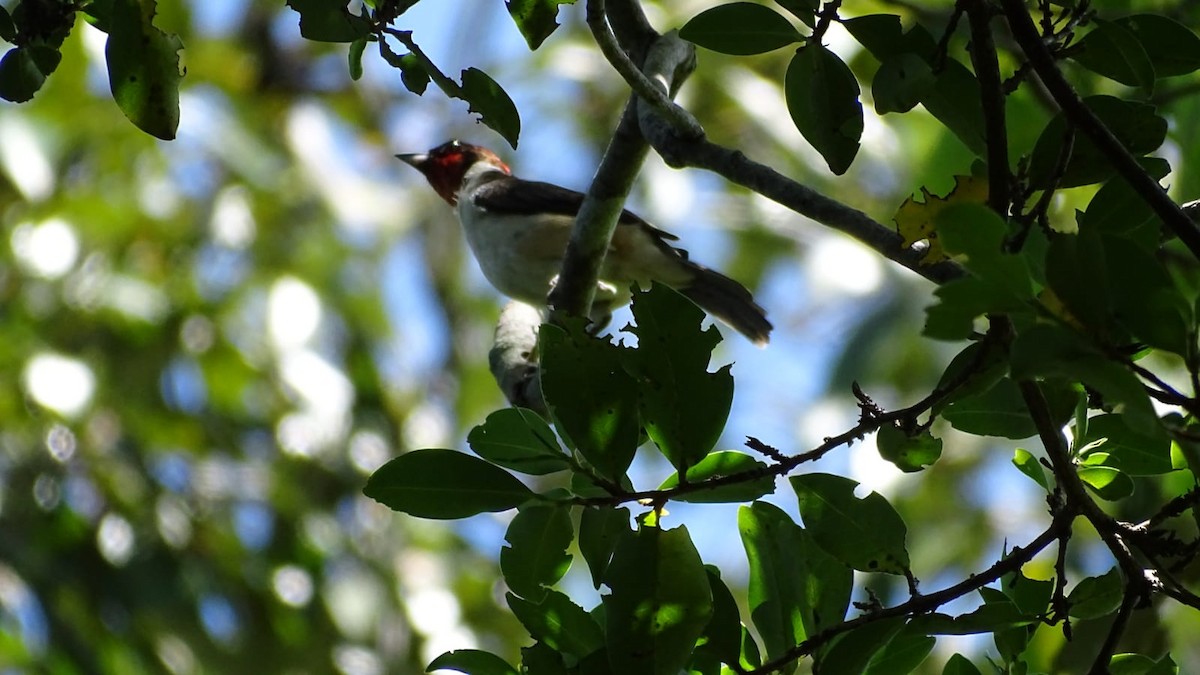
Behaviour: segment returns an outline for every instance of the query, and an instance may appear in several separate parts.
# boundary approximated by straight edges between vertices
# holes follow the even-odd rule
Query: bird
[[[582,193],[550,183],[518,178],[501,158],[489,149],[452,139],[424,153],[398,154],[397,158],[421,172],[433,190],[455,210],[469,245],[486,279],[503,295],[536,306],[544,305],[560,271],[573,223],[585,197]],[[741,283],[689,259],[686,251],[671,244],[679,238],[655,227],[629,210],[622,211],[602,267],[591,318],[602,326],[613,309],[628,302],[633,282],[644,288],[654,281],[671,287],[761,347],[768,343],[772,327],[764,310]]]

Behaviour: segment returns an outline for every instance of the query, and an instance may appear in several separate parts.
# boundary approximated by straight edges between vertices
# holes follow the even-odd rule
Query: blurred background
[[[505,513],[447,524],[398,516],[360,494],[367,475],[393,455],[421,447],[465,448],[466,433],[504,403],[486,367],[492,331],[503,301],[478,273],[449,208],[393,153],[423,151],[452,137],[491,146],[521,175],[585,189],[628,93],[583,29],[582,6],[561,8],[562,28],[531,53],[499,1],[442,0],[419,3],[399,23],[448,75],[479,66],[504,87],[523,114],[518,152],[433,87],[418,98],[370,48],[358,83],[348,77],[346,46],[311,43],[299,37],[297,14],[273,1],[160,0],[157,25],[183,37],[186,68],[177,141],[157,142],[126,121],[110,98],[104,64],[104,35],[80,20],[63,49],[63,63],[30,104],[0,106],[0,673],[416,673],[442,651],[477,646],[516,660],[523,632],[503,604],[497,561],[506,523]],[[770,347],[760,350],[728,330],[717,363],[733,362],[737,391],[724,445],[737,449],[750,434],[787,453],[800,452],[854,425],[853,380],[885,408],[910,404],[927,393],[960,345],[934,343],[919,337],[932,286],[846,238],[703,172],[671,170],[651,155],[630,205],[658,226],[680,235],[691,256],[751,285],[777,327]],[[886,223],[904,198],[922,186],[942,195],[972,166],[970,152],[922,112],[879,119],[866,96],[863,148],[850,173],[835,180],[793,127],[780,90],[790,50],[738,60],[706,52],[680,96],[714,138]],[[930,592],[984,568],[1046,526],[1044,492],[1010,466],[1014,443],[990,444],[948,431],[942,461],[920,475],[903,475],[879,458],[870,437],[805,469],[845,474],[888,496],[906,518],[914,569]],[[674,505],[667,526],[687,522],[703,556],[737,588],[747,575],[733,507]],[[1196,613],[1142,611],[1138,640],[1173,646],[1176,659],[1200,671]],[[1166,103],[1174,123],[1168,154],[1177,167],[1196,149],[1196,101],[1180,96]],[[1050,113],[1023,93],[1013,99],[1015,145],[1026,152]],[[1042,629],[1033,651],[1045,671],[1072,672],[1073,657],[1057,630]],[[1105,572],[1112,563],[1085,531],[1072,543],[1074,578]],[[656,28],[677,27],[713,2],[645,3]],[[941,639],[925,670],[933,673],[957,649],[982,664],[991,639]],[[868,83],[875,63],[835,27],[826,39]],[[638,487],[655,487],[670,470],[645,452],[633,475]],[[570,574],[565,588],[587,608],[598,599],[584,575]],[[1200,196],[1197,175],[1177,170],[1171,184],[1181,200]],[[902,600],[904,587],[890,579],[861,579],[887,602]],[[770,499],[795,515],[795,498],[784,482]],[[1054,560],[1040,557],[1025,573],[1049,579]],[[864,2],[854,12],[903,11],[892,5]],[[1138,484],[1151,505],[1163,480]],[[931,22],[952,3],[928,3]]]

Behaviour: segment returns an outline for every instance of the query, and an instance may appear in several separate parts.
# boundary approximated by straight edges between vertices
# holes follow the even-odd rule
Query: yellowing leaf
[[[981,204],[986,203],[988,196],[988,186],[986,178],[970,176],[956,176],[954,188],[944,197],[935,196],[922,186],[918,196],[910,196],[898,209],[893,219],[898,233],[904,238],[904,244],[907,248],[921,241],[928,241],[928,248],[922,260],[924,265],[932,265],[948,259],[937,237],[934,226],[935,218],[947,206],[966,203]]]

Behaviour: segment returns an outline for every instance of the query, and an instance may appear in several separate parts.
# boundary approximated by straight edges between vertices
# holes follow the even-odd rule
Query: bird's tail
[[[678,289],[683,294],[709,313],[720,319],[758,345],[763,346],[767,344],[773,327],[766,317],[766,311],[756,303],[750,291],[736,281],[720,273],[687,260],[687,265],[693,273],[693,279],[689,284]]]

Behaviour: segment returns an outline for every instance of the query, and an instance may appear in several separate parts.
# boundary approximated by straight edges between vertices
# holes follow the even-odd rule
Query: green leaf
[[[384,49],[381,53],[386,61],[393,67],[401,71],[401,79],[406,88],[419,96],[425,92],[430,81],[430,76],[424,65],[416,55],[411,53],[399,55],[389,49]]]
[[[985,392],[1007,373],[1007,364],[1001,351],[981,342],[972,342],[956,355],[947,366],[939,379],[937,388],[943,392],[954,386],[954,390],[944,399],[935,404],[931,411],[939,415],[944,408],[955,401]]]
[[[960,654],[955,653],[947,662],[942,671],[942,675],[982,675],[978,668],[967,659]]]
[[[462,98],[469,103],[469,111],[480,115],[480,121],[498,133],[515,149],[517,145],[520,132],[520,119],[518,110],[509,96],[495,81],[482,71],[475,68],[469,68],[462,71]]]
[[[537,603],[524,600],[511,593],[506,594],[506,600],[513,613],[533,638],[562,653],[581,659],[602,648],[605,643],[604,632],[592,616],[563,593],[547,589],[544,599]]]
[[[838,636],[815,661],[818,672],[841,673],[866,673],[872,657],[886,645],[904,626],[905,617],[896,617],[870,623]],[[904,675],[898,671],[888,671],[890,675]]]
[[[1045,475],[1045,471],[1038,459],[1026,450],[1019,448],[1014,452],[1013,464],[1024,474],[1032,479],[1042,487],[1048,491],[1050,490],[1049,482]]]
[[[1086,445],[1105,439],[1096,449],[1108,456],[1102,465],[1119,469],[1123,473],[1133,476],[1159,475],[1174,470],[1171,458],[1171,439],[1161,427],[1154,428],[1150,434],[1133,430],[1123,415],[1107,414],[1091,418],[1082,444]]]
[[[935,613],[918,616],[912,620],[913,628],[930,635],[967,635],[998,632],[1009,628],[1017,628],[1031,625],[1040,622],[1039,617],[1024,615],[1013,602],[1006,600],[990,602],[969,613],[957,616]]]
[[[1078,582],[1067,597],[1070,617],[1079,619],[1094,619],[1109,615],[1117,610],[1122,600],[1124,591],[1120,575],[1115,566],[1105,574],[1086,578]]]
[[[816,21],[815,15],[820,6],[820,0],[775,0],[777,4],[791,13],[809,27],[815,27]]]
[[[938,237],[947,253],[962,258],[962,263],[972,275],[992,286],[999,292],[1010,294],[1014,301],[1029,301],[1034,297],[1029,268],[1023,257],[1003,252],[1007,230],[1006,223],[994,212],[982,204],[956,203],[945,207],[936,214],[934,221]]]
[[[1046,274],[1047,282],[1057,298],[1076,320],[1102,340],[1108,340],[1112,329],[1111,306],[1106,260],[1101,237],[1092,230],[1081,228],[1077,235],[1060,234],[1052,239],[1046,257]]]
[[[984,436],[993,436],[1018,440],[1034,436],[1037,432],[1017,383],[1009,377],[1003,377],[995,385],[983,393],[961,399],[946,407],[941,416],[955,428],[966,433]],[[1044,388],[1053,420],[1061,424],[1069,419],[1074,409],[1076,397],[1073,391],[1060,387]]]
[[[979,82],[968,68],[955,59],[946,59],[943,69],[938,74],[932,89],[920,101],[928,112],[945,125],[967,148],[980,157],[986,157],[986,138]]]
[[[883,496],[875,492],[860,500],[854,493],[859,484],[850,479],[830,474],[813,473],[789,478],[798,497],[801,517],[807,530],[820,547],[845,564],[860,571],[903,574],[909,570],[909,556],[905,547],[906,527],[899,515]]]
[[[857,153],[863,128],[862,106],[858,99],[860,91],[854,75],[840,58],[820,44],[808,44],[796,51],[787,71],[785,81],[785,95],[790,114],[797,128],[808,142],[822,155],[833,173],[839,175],[845,173]]]
[[[1108,284],[1107,301],[1111,304],[1113,315],[1119,325],[1151,346],[1184,356],[1191,352],[1190,326],[1193,320],[1190,302],[1181,293],[1172,277],[1153,252],[1143,249],[1120,237],[1113,236],[1101,238],[1107,270]]]
[[[7,9],[0,7],[0,40],[10,43],[14,43],[17,33],[16,27],[13,22],[12,18]]]
[[[936,639],[921,632],[910,630],[911,626],[905,626],[892,637],[882,649],[875,652],[863,675],[903,675],[914,671],[930,654],[936,643]]]
[[[531,646],[521,648],[521,671],[523,675],[575,675],[568,671],[563,661],[562,655],[555,649],[541,642],[536,642]]]
[[[365,37],[371,30],[370,21],[364,16],[351,14],[347,8],[347,3],[340,0],[287,0],[287,5],[300,14],[300,33],[305,38],[314,41],[348,43]]]
[[[500,466],[531,475],[543,475],[570,468],[570,464],[553,431],[543,418],[533,411],[522,408],[506,408],[490,414],[483,424],[472,429],[467,438],[472,450],[481,457]]]
[[[738,526],[749,563],[748,598],[753,622],[764,642],[767,658],[777,657],[806,638],[842,621],[849,605],[853,582],[853,571],[816,545],[809,533],[798,526],[778,507],[764,502],[756,502],[738,510]]]
[[[775,491],[774,475],[762,475],[762,476],[710,489],[706,489],[674,496],[672,500],[694,503],[748,502]],[[766,464],[747,454],[735,451],[721,451],[711,453],[699,463],[689,469],[686,473],[687,483],[696,483],[713,478],[735,475],[767,468]],[[666,490],[679,486],[679,477],[677,473],[668,477],[657,489]]]
[[[734,385],[729,365],[713,373],[707,370],[712,350],[722,339],[714,325],[703,331],[699,330],[705,313],[677,292],[662,284],[655,283],[649,291],[634,293],[632,311],[636,325],[628,329],[638,336],[638,348],[629,353],[635,376],[638,380],[638,402],[643,426],[658,448],[678,471],[685,471],[703,459],[720,439],[732,402]]]
[[[574,4],[574,0],[506,0],[507,9],[531,50],[536,50],[556,29],[559,25],[557,18],[559,5],[566,4]]]
[[[935,44],[929,39],[927,49],[921,43],[923,29],[916,27],[907,36],[903,32],[900,16],[891,14],[871,14],[842,20],[842,26],[865,48],[880,62],[907,52],[915,53],[927,61]]]
[[[1133,189],[1126,180],[1119,176],[1115,176],[1102,186],[1089,203],[1086,211],[1079,217],[1079,229],[1081,233],[1089,231],[1105,235],[1118,235],[1147,250],[1156,250],[1161,238],[1162,222],[1139,192]],[[1142,159],[1143,168],[1155,178],[1161,180],[1171,169],[1163,159],[1151,157]]]
[[[940,286],[933,292],[939,303],[928,308],[923,334],[933,339],[946,340],[962,340],[971,337],[974,329],[974,320],[983,314],[992,312],[1013,313],[1031,309],[1025,303],[1004,287],[973,277],[955,279]]]
[[[523,598],[536,602],[541,600],[545,594],[544,587],[553,585],[561,579],[571,565],[572,556],[566,552],[574,537],[574,533],[568,507],[535,504],[521,509],[510,523],[505,538],[508,545],[500,550],[500,566],[503,577],[510,590]]]
[[[628,508],[594,507],[585,507],[582,512],[579,529],[579,546],[581,554],[588,565],[595,588],[599,589],[602,584],[614,550],[623,537],[630,534],[630,513]]]
[[[1107,466],[1099,465],[1097,466],[1082,466],[1077,469],[1080,479],[1100,497],[1108,501],[1117,501],[1131,495],[1134,489],[1133,483],[1129,476],[1117,469]]]
[[[622,348],[586,333],[583,320],[568,321],[567,330],[546,324],[542,326],[539,340],[542,367],[540,376],[544,395],[559,432],[601,475],[617,483],[630,465],[640,441],[637,386],[623,366]]]
[[[182,77],[178,53],[184,45],[176,35],[165,33],[152,25],[157,3],[153,0],[114,0],[111,26],[105,52],[112,95],[125,116],[143,131],[163,140],[172,140],[175,136],[179,121],[179,87]]]
[[[470,649],[464,649],[444,653],[432,661],[426,668],[426,672],[432,672],[436,670],[452,670],[472,675],[518,675],[518,671],[501,658],[488,652]]]
[[[1111,658],[1108,671],[1110,675],[1177,675],[1180,671],[1168,653],[1155,660],[1143,654],[1129,653],[1116,654]]]
[[[1076,49],[1071,52],[1072,59],[1089,70],[1123,84],[1150,89],[1154,85],[1155,69],[1142,44],[1129,29],[1118,23],[1095,19],[1093,23],[1095,28],[1084,36],[1076,45]]]
[[[728,664],[739,664],[744,631],[737,603],[730,591],[721,578],[719,570],[711,565],[705,567],[713,599],[713,615],[705,629],[697,651],[704,650],[712,653],[718,661]]]
[[[497,512],[515,508],[535,495],[512,475],[493,465],[461,452],[443,449],[424,449],[406,453],[389,461],[372,474],[363,490],[365,495],[393,509],[418,517],[434,519],[459,519],[485,512]]]
[[[751,55],[765,53],[799,41],[803,38],[786,18],[766,6],[748,2],[735,2],[716,6],[704,11],[690,20],[680,29],[679,36],[683,39],[710,50],[732,55]]]
[[[1104,95],[1085,97],[1084,103],[1135,157],[1144,155],[1157,149],[1166,138],[1167,121],[1155,113],[1153,106]],[[1057,185],[1063,188],[1099,183],[1115,175],[1110,163],[1087,137],[1077,134],[1070,159]],[[1045,189],[1051,185],[1065,136],[1066,120],[1060,112],[1047,125],[1038,138],[1030,159],[1029,171],[1031,188]]]
[[[903,472],[911,473],[920,471],[936,462],[941,455],[942,447],[942,440],[934,437],[927,429],[911,436],[897,426],[885,425],[879,429],[876,438],[876,445],[881,457],[892,463]]]
[[[612,592],[602,600],[606,616],[606,632],[610,663],[613,672],[653,675],[676,675],[690,659],[696,641],[703,633],[713,614],[713,598],[707,574],[685,526],[666,531],[644,525],[636,534],[622,539],[615,552],[607,573],[607,582]]]
[[[61,53],[56,49],[42,44],[11,48],[0,61],[0,98],[17,103],[29,101],[43,85],[46,79],[57,67],[61,59]]]
[[[918,55],[910,53],[902,53],[883,60],[872,81],[871,90],[876,112],[881,115],[891,112],[908,112],[933,90],[937,79],[930,65]]]
[[[1114,411],[1126,413],[1130,427],[1144,433],[1151,433],[1160,424],[1142,384],[1132,373],[1101,355],[1065,329],[1047,324],[1038,324],[1020,332],[1011,350],[1012,376],[1016,379],[1052,378],[1070,383],[1081,382],[1099,392],[1107,405],[1114,407]]]
[[[1115,23],[1126,29],[1139,41],[1153,66],[1156,76],[1160,78],[1191,74],[1200,68],[1200,38],[1192,30],[1170,18],[1161,14],[1138,14],[1117,19]]]
[[[359,38],[352,42],[348,51],[349,71],[352,80],[357,81],[361,78],[363,74],[362,57],[368,42],[366,38]]]

